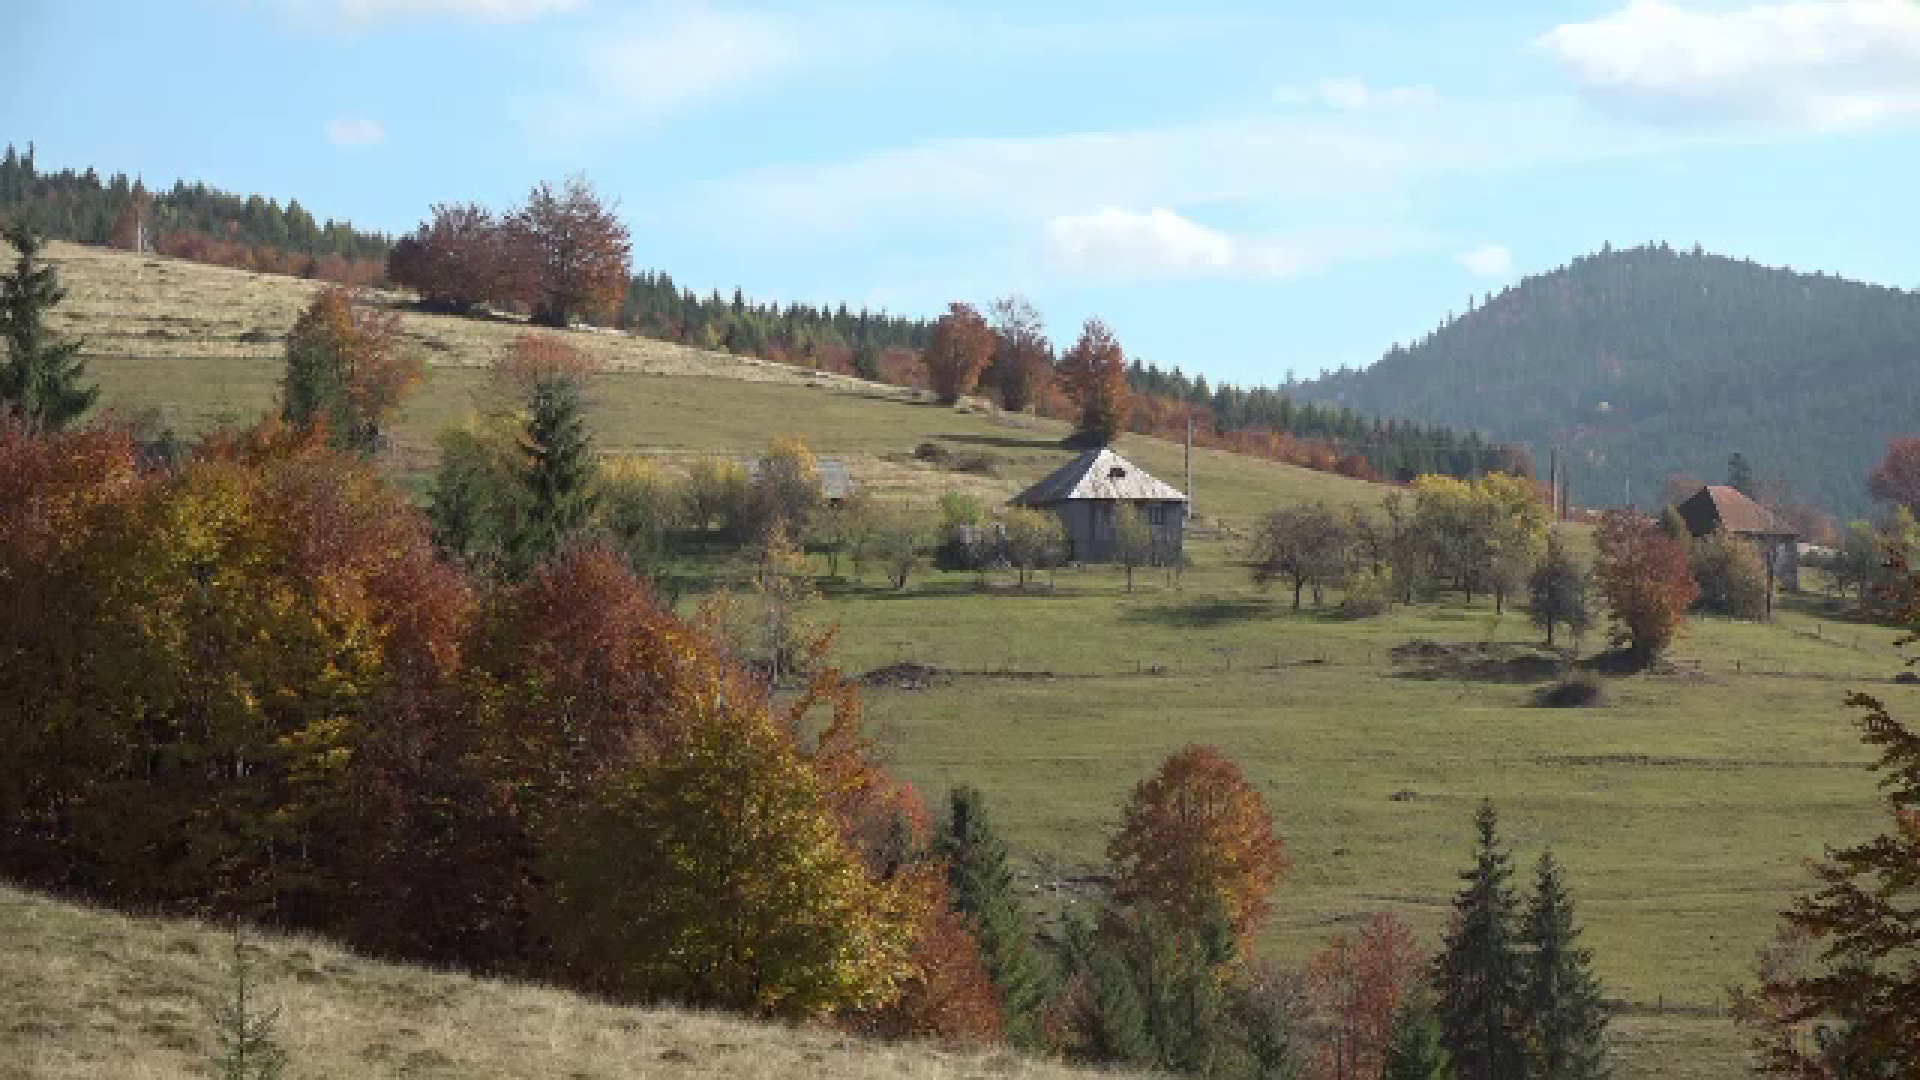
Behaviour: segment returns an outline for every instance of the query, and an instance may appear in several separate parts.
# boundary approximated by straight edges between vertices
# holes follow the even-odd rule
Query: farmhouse
[[[1776,578],[1791,590],[1798,590],[1798,537],[1792,528],[1736,488],[1709,484],[1676,506],[1692,537],[1703,537],[1721,528],[1746,538],[1755,545],[1768,570],[1770,590]]]
[[[1067,533],[1071,559],[1082,562],[1107,562],[1115,557],[1119,511],[1123,504],[1135,505],[1147,522],[1153,538],[1153,563],[1173,563],[1181,557],[1188,506],[1188,496],[1132,464],[1110,448],[1090,449],[1011,500],[1013,504],[1052,511],[1059,517]]]

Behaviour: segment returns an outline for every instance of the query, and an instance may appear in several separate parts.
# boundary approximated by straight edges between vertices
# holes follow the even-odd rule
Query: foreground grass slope
[[[1006,1053],[977,1054],[926,1046],[874,1044],[825,1031],[764,1026],[721,1015],[616,1007],[560,991],[376,963],[308,939],[248,935],[248,952],[264,1007],[279,1009],[278,1039],[290,1058],[289,1080],[403,1076],[423,1080],[524,1080],[541,1076],[585,1080],[826,1076],[851,1080],[1014,1078],[1065,1080],[1088,1074]],[[208,1076],[218,1050],[214,1010],[231,992],[231,936],[194,922],[130,918],[0,886],[0,1080],[180,1080]]]
[[[859,481],[883,494],[927,496],[958,487],[991,499],[1009,497],[1066,460],[1063,425],[1035,418],[937,406],[908,389],[614,333],[535,330],[563,335],[606,369],[590,383],[591,420],[602,451],[679,460],[695,455],[755,453],[773,435],[802,435],[818,453],[845,457]],[[186,434],[258,416],[274,407],[283,373],[283,338],[319,283],[61,243],[49,248],[70,296],[53,317],[59,331],[82,337],[90,374],[102,386],[101,407],[131,418],[146,413]],[[392,464],[417,491],[436,462],[435,435],[468,419],[488,368],[525,325],[406,312],[402,317],[404,341],[430,364],[425,384],[412,394],[395,433]],[[1374,502],[1382,490],[1375,485],[1203,448],[1195,453],[1195,484],[1201,514],[1246,519],[1282,499],[1317,497],[1339,502]],[[1183,483],[1182,447],[1162,440],[1130,436],[1122,450],[1170,483]],[[912,460],[914,448],[927,441],[991,459],[995,475],[948,472]]]

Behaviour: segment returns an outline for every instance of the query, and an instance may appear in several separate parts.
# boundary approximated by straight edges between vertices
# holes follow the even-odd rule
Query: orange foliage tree
[[[558,192],[544,182],[533,189],[524,206],[508,217],[509,261],[521,263],[533,286],[532,317],[539,324],[564,328],[578,317],[605,318],[613,315],[629,285],[631,236],[613,208],[603,202],[583,177],[575,175]]]
[[[994,336],[986,322],[970,304],[952,303],[948,312],[935,323],[931,340],[922,357],[931,387],[941,404],[952,405],[974,389],[980,376],[993,356]]]
[[[1061,359],[1056,375],[1067,395],[1077,408],[1075,439],[1083,444],[1101,446],[1109,444],[1126,428],[1131,406],[1124,353],[1117,339],[1106,325],[1098,319],[1088,319],[1075,345]]]
[[[433,204],[429,221],[395,243],[388,256],[387,274],[394,284],[417,291],[427,308],[464,315],[480,304],[525,302],[528,298],[527,266],[513,256],[506,228],[485,208],[475,203]]]
[[[1593,570],[1600,590],[1608,601],[1617,634],[1637,657],[1647,661],[1666,648],[1686,621],[1687,613],[1698,596],[1698,587],[1691,575],[1687,545],[1663,531],[1657,522],[1630,508],[1613,508],[1603,514],[1596,535],[1598,553]]]
[[[1115,877],[1114,897],[1123,904],[1146,904],[1162,910],[1184,929],[1202,929],[1215,914],[1221,915],[1244,947],[1268,915],[1272,895],[1289,863],[1263,799],[1247,780],[1238,765],[1213,746],[1190,745],[1169,758],[1135,789],[1124,809],[1122,826],[1107,846]]]
[[[369,455],[377,449],[384,424],[396,413],[406,392],[419,380],[425,368],[417,353],[401,348],[398,315],[355,304],[344,288],[323,288],[296,320],[287,340],[282,416],[293,427],[325,429],[342,443]]]
[[[1868,480],[1869,492],[1874,498],[1901,506],[1920,516],[1920,438],[1904,437],[1890,440],[1887,453],[1881,464],[1874,469]]]
[[[1371,1080],[1382,1075],[1395,1017],[1409,988],[1419,980],[1424,960],[1409,928],[1388,913],[1374,913],[1354,938],[1339,934],[1308,963],[1308,993],[1317,1017],[1319,1052],[1313,1067],[1316,1080]]]

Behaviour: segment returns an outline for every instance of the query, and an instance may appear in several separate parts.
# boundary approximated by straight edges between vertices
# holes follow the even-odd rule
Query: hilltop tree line
[[[390,242],[384,234],[356,229],[348,221],[319,221],[295,199],[284,205],[256,194],[244,198],[200,183],[176,182],[171,189],[152,193],[141,180],[118,173],[104,180],[92,169],[43,172],[37,168],[31,144],[23,155],[10,143],[0,164],[0,219],[30,225],[45,235],[73,242],[147,252],[256,271],[322,279],[357,286],[371,285],[385,277],[385,261]]]
[[[1600,251],[1477,300],[1418,341],[1390,349],[1375,365],[1283,387],[1290,395],[1388,416],[1495,432],[1536,449],[1559,445],[1572,457],[1576,498],[1596,506],[1629,500],[1656,508],[1664,476],[1678,471],[1710,475],[1731,445],[1773,465],[1783,491],[1846,518],[1861,515],[1869,501],[1860,479],[1887,440],[1908,430],[1920,396],[1910,373],[1920,350],[1920,293],[1657,245]]]

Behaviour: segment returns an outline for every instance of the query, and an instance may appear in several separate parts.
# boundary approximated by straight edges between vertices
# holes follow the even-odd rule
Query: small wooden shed
[[[1159,480],[1109,448],[1090,449],[1011,500],[1013,504],[1052,511],[1060,518],[1068,537],[1071,559],[1081,562],[1109,562],[1115,558],[1119,509],[1124,504],[1134,504],[1145,518],[1153,537],[1153,563],[1170,565],[1181,559],[1189,498],[1179,490]]]
[[[1798,534],[1769,511],[1734,487],[1709,484],[1676,506],[1692,537],[1703,537],[1719,529],[1747,538],[1753,544],[1768,570],[1770,586],[1776,578],[1790,590],[1798,590]]]

